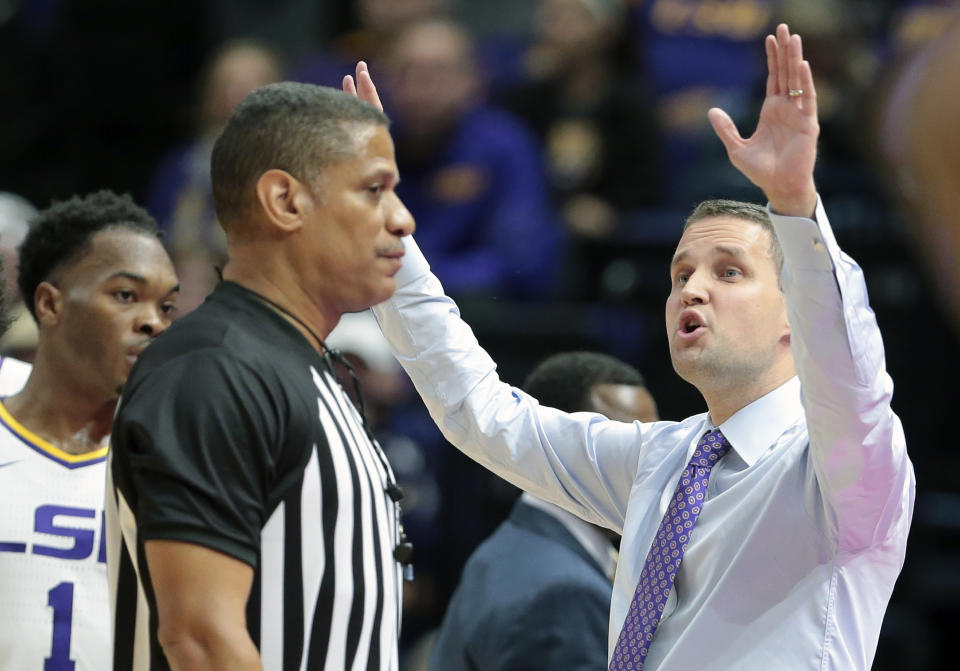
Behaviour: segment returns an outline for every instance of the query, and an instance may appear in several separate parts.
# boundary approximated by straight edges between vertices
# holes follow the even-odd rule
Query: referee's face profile
[[[388,299],[397,287],[394,277],[401,267],[404,253],[402,238],[413,233],[415,221],[394,190],[399,180],[392,137],[384,125],[351,123],[347,126],[355,151],[325,167],[304,213],[305,221],[298,244],[304,254],[309,255],[310,274],[316,278],[315,286],[328,304],[341,313],[361,310]]]
[[[174,313],[179,284],[171,261],[157,237],[123,228],[115,227],[99,231],[90,240],[85,253],[55,274],[56,305],[42,306],[38,300],[38,317],[42,329],[48,330],[62,354],[59,358],[81,378],[108,397],[117,394],[142,350],[170,325]]]

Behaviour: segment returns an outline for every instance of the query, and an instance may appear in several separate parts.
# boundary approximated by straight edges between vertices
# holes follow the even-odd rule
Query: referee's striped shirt
[[[289,323],[234,285],[223,283],[201,308],[179,322],[143,354],[126,387],[114,428],[107,492],[108,564],[115,633],[114,670],[153,671],[170,668],[157,641],[156,603],[144,555],[144,541],[164,538],[198,544],[242,560],[254,567],[254,579],[247,607],[247,626],[267,671],[322,670],[397,670],[402,576],[393,552],[400,539],[399,508],[386,492],[393,476],[380,448],[367,436],[357,412],[322,359]]]

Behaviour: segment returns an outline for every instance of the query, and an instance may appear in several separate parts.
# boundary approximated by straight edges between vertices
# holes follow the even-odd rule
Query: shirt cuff
[[[405,254],[402,259],[402,263],[401,268],[395,276],[398,289],[407,285],[428,273],[430,268],[429,264],[420,250],[413,237],[409,235],[402,238],[405,250]]]
[[[833,259],[838,258],[840,252],[821,201],[818,194],[814,219],[780,215],[771,210],[768,202],[767,208],[775,232],[784,254],[785,266],[797,270],[832,271],[834,267]]]

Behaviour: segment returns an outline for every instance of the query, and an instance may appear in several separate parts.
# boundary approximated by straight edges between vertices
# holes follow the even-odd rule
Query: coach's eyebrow
[[[717,245],[713,248],[713,252],[716,253],[732,256],[736,258],[745,258],[747,255],[745,250],[739,246]],[[685,249],[676,253],[671,260],[670,266],[672,267],[683,261],[689,254]]]
[[[737,246],[717,245],[713,251],[717,252],[738,258],[742,258],[746,257],[746,251],[741,247]]]

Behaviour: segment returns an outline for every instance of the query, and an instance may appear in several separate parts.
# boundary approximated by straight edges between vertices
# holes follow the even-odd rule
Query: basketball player
[[[102,513],[108,436],[119,391],[139,353],[170,324],[178,287],[172,264],[158,239],[154,220],[128,198],[105,191],[56,203],[42,213],[21,248],[19,286],[40,331],[34,367],[22,391],[0,402],[0,609],[0,668],[21,671],[99,671],[110,668],[110,630]]]

